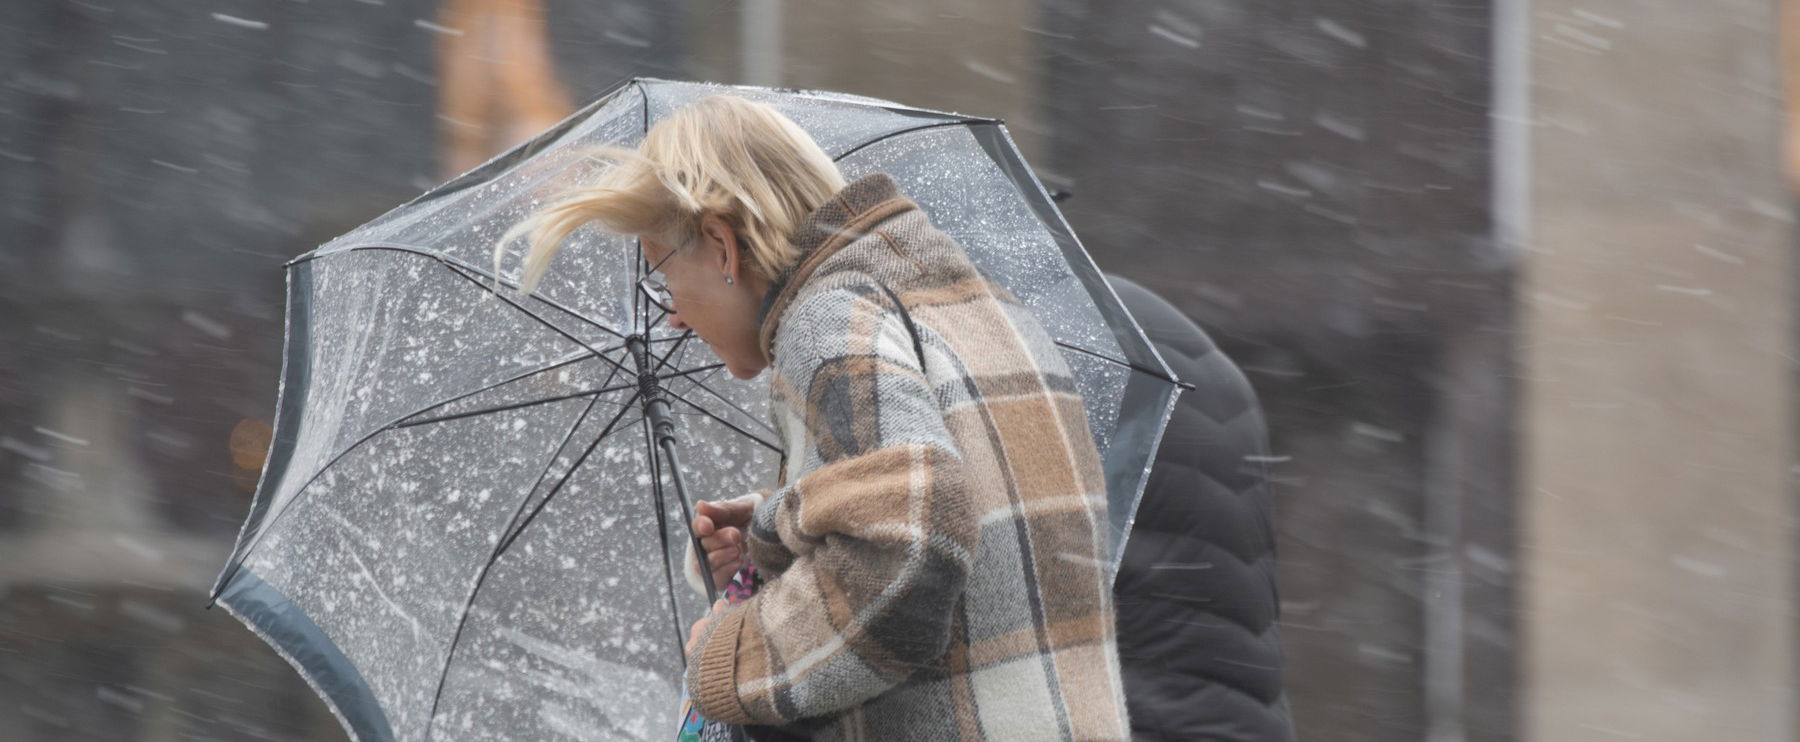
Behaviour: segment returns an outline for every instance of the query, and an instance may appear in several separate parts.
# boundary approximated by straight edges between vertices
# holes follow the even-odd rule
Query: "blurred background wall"
[[[1161,292],[1208,330],[1257,385],[1273,430],[1288,685],[1301,738],[1344,741],[1796,739],[1795,553],[1800,361],[1792,186],[1783,180],[1784,99],[1779,12],[1774,0],[1262,1],[923,0],[864,5],[798,0],[580,2],[576,0],[283,0],[229,4],[31,0],[0,7],[0,502],[0,740],[344,739],[322,704],[266,646],[221,612],[200,609],[247,508],[266,445],[282,346],[282,262],[521,141],[632,75],[829,88],[1004,119],[1044,181],[1074,194],[1062,207],[1101,266]]]

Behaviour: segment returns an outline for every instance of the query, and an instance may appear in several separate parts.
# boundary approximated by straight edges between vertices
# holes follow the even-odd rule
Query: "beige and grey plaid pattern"
[[[884,174],[852,182],[808,219],[796,240],[804,257],[772,290],[764,322],[763,347],[772,359],[771,410],[788,456],[784,483],[758,507],[747,540],[750,556],[771,579],[753,599],[715,618],[691,659],[688,687],[706,717],[748,724],[781,725],[822,740],[1122,740],[1128,737],[1110,594],[1102,562],[1106,500],[1101,466],[1074,381],[1050,337],[1014,298],[982,277],[955,242],[935,228]],[[914,320],[924,352],[922,365],[912,335],[882,285],[896,293]]]

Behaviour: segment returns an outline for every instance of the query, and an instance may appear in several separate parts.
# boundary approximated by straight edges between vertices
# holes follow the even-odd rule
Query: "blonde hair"
[[[521,235],[530,235],[519,288],[526,294],[533,292],[565,238],[590,221],[611,233],[646,235],[678,251],[693,246],[703,217],[709,214],[723,218],[748,252],[752,269],[771,281],[798,257],[790,240],[802,220],[846,184],[834,162],[801,127],[771,107],[722,93],[684,105],[650,128],[639,148],[595,147],[585,155],[613,162],[592,184],[570,189],[562,200],[536,212],[507,231],[494,248],[495,273],[498,277],[505,247]]]

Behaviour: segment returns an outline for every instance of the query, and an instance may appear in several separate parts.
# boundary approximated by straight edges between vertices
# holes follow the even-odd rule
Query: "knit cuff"
[[[747,608],[735,607],[716,614],[699,639],[697,657],[691,657],[687,680],[689,694],[702,716],[710,720],[741,724],[754,723],[738,698],[736,678],[736,653]]]

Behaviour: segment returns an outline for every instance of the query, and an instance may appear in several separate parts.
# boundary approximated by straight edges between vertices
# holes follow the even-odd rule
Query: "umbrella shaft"
[[[670,403],[655,373],[655,358],[649,351],[647,340],[643,335],[634,335],[626,340],[626,345],[637,366],[640,397],[646,419],[649,421],[654,441],[669,469],[669,482],[676,495],[687,531],[701,565],[698,570],[707,593],[709,603],[717,599],[717,587],[714,582],[703,545],[692,529],[693,510],[687,497],[678,456]]]
[[[640,396],[646,417],[650,422],[658,446],[662,445],[664,441],[674,441],[674,424],[670,412],[671,406],[655,372],[656,359],[649,350],[647,339],[642,335],[634,335],[626,340],[626,347],[632,355],[637,367]]]

